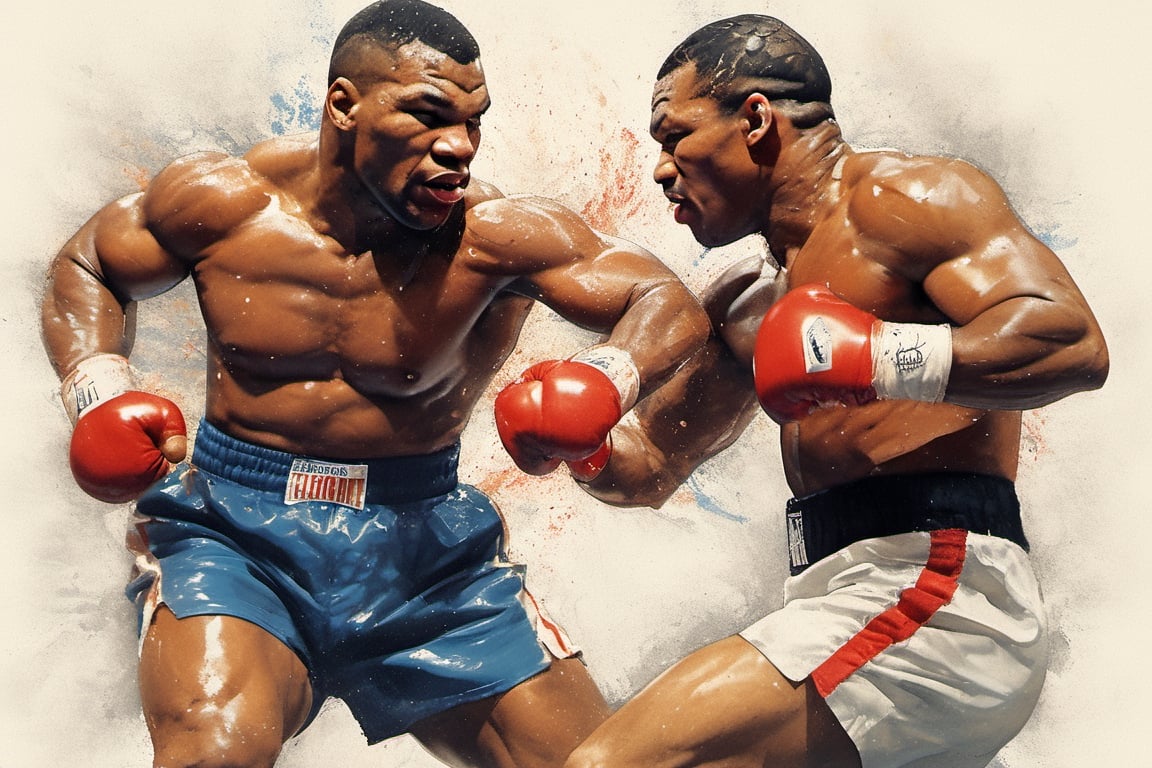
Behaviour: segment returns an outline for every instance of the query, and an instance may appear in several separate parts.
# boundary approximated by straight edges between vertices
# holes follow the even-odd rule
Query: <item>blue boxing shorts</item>
[[[300,457],[237,440],[204,421],[198,430],[193,458],[150,489],[137,503],[136,572],[125,593],[139,606],[143,634],[157,605],[164,604],[177,616],[226,615],[246,620],[266,630],[294,651],[308,668],[314,693],[310,723],[327,697],[344,699],[371,744],[405,732],[417,721],[456,706],[504,692],[547,668],[553,659],[577,654],[524,588],[524,568],[504,560],[504,522],[492,502],[478,489],[457,482],[459,445],[429,455],[347,462]]]

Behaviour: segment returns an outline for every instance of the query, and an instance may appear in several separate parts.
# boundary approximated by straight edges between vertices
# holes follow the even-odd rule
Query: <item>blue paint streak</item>
[[[688,488],[692,491],[696,502],[702,510],[727,520],[740,523],[749,523],[749,518],[728,511],[714,499],[706,494],[700,487],[695,475],[689,477],[687,484]]]
[[[318,130],[320,123],[320,111],[318,97],[310,90],[308,77],[301,77],[290,94],[273,93],[270,97],[273,114],[270,124],[273,134],[280,136],[288,134]]]

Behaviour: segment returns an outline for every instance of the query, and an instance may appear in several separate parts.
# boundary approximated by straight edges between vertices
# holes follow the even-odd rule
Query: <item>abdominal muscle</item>
[[[985,411],[956,406],[905,401],[886,401],[851,407],[836,407],[819,410],[799,422],[784,425],[781,430],[782,455],[787,482],[795,496],[806,495],[867,476],[945,471],[982,473],[1015,479],[1018,463],[1021,417],[1016,411]]]
[[[341,377],[324,380],[268,382],[243,386],[226,373],[210,374],[206,414],[211,423],[238,439],[295,454],[320,458],[359,459],[426,454],[448,446],[457,441],[473,405],[471,393],[457,381],[447,380],[430,389],[405,396],[365,395]]]

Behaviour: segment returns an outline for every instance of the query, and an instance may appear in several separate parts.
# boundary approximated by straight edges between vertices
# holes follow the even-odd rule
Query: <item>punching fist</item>
[[[75,424],[70,446],[70,466],[76,482],[88,494],[102,501],[117,503],[135,499],[153,483],[167,475],[171,463],[184,459],[187,444],[185,420],[178,407],[168,399],[148,393],[128,389],[131,379],[127,361],[117,355],[100,355],[84,361],[66,378],[63,393],[66,407]]]
[[[611,347],[594,347],[565,361],[545,361],[532,366],[498,394],[495,403],[495,421],[502,443],[519,468],[528,474],[541,475],[549,473],[565,460],[576,479],[587,481],[595,477],[605,466],[611,454],[610,430],[635,400],[640,376],[627,353]]]
[[[928,325],[884,322],[840,299],[824,285],[806,285],[790,291],[766,313],[759,330],[753,358],[755,388],[762,407],[778,423],[798,420],[817,408],[833,405],[859,405],[875,399],[907,399],[938,403],[943,399],[951,366],[951,328],[947,325]]]

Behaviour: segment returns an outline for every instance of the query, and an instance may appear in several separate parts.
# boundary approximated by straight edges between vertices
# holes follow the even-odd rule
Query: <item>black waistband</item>
[[[460,445],[456,444],[431,454],[355,460],[300,456],[253,444],[232,437],[206,421],[201,421],[196,436],[192,463],[201,470],[254,489],[271,492],[284,492],[295,462],[302,459],[317,462],[348,465],[363,465],[367,467],[364,500],[368,504],[396,504],[443,495],[456,487]]]
[[[789,501],[786,512],[791,573],[795,576],[809,565],[859,540],[903,533],[957,528],[1011,540],[1026,550],[1028,546],[1021,523],[1019,502],[1012,482],[1002,477],[968,473],[928,473],[923,474],[868,477]]]

